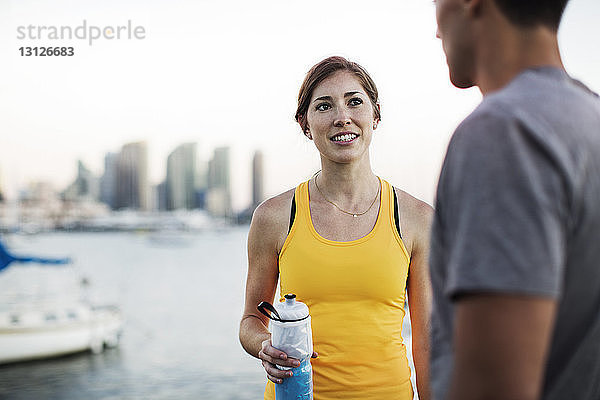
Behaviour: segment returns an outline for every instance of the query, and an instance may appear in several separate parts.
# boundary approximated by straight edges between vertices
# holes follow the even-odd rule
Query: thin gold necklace
[[[346,214],[351,215],[355,218],[359,216],[361,216],[367,213],[372,207],[379,196],[381,186],[378,187],[378,189],[377,193],[375,197],[368,208],[363,212],[359,213],[354,213],[344,210],[336,204],[328,199],[321,190],[318,185],[317,180],[320,171],[319,171],[314,175],[314,179],[315,185],[317,189],[320,194],[327,202],[331,204],[335,207],[340,211]]]

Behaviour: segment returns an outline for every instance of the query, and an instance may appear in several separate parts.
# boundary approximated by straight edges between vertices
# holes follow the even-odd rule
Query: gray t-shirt
[[[432,324],[432,352],[431,377],[434,399],[440,400],[446,397],[452,369],[453,301],[458,295],[476,292],[500,293],[548,297],[558,300],[558,309],[543,386],[543,399],[600,399],[600,101],[597,96],[558,68],[544,67],[524,71],[503,89],[485,96],[481,104],[457,129],[450,142],[439,180],[431,247],[431,275],[434,293]]]

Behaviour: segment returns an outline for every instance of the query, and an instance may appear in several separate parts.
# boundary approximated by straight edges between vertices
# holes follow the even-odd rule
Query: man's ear
[[[480,15],[483,4],[484,1],[492,1],[494,0],[461,0],[465,11],[467,16],[473,17],[477,17]]]

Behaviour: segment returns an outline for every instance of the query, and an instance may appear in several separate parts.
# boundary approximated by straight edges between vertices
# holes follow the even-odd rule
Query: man
[[[557,30],[567,0],[436,0],[437,31],[447,58],[451,82],[459,88],[478,86],[484,96],[481,104],[457,129],[449,145],[439,181],[431,249],[431,271],[434,294],[431,377],[434,399],[532,399],[571,400],[600,399],[600,99],[580,82],[571,79],[563,69],[557,43]]]

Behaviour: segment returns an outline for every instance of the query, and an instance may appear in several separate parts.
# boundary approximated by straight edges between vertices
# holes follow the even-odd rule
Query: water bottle
[[[274,306],[266,302],[260,302],[258,309],[271,320],[269,326],[271,337],[272,346],[286,353],[290,357],[300,360],[300,366],[294,368],[277,366],[277,368],[291,370],[294,376],[283,379],[283,383],[275,384],[275,400],[313,400],[312,369],[310,361],[313,351],[311,323],[308,307],[304,304],[297,301],[295,294],[285,294],[285,301],[279,303]],[[270,315],[266,310],[272,311]]]

